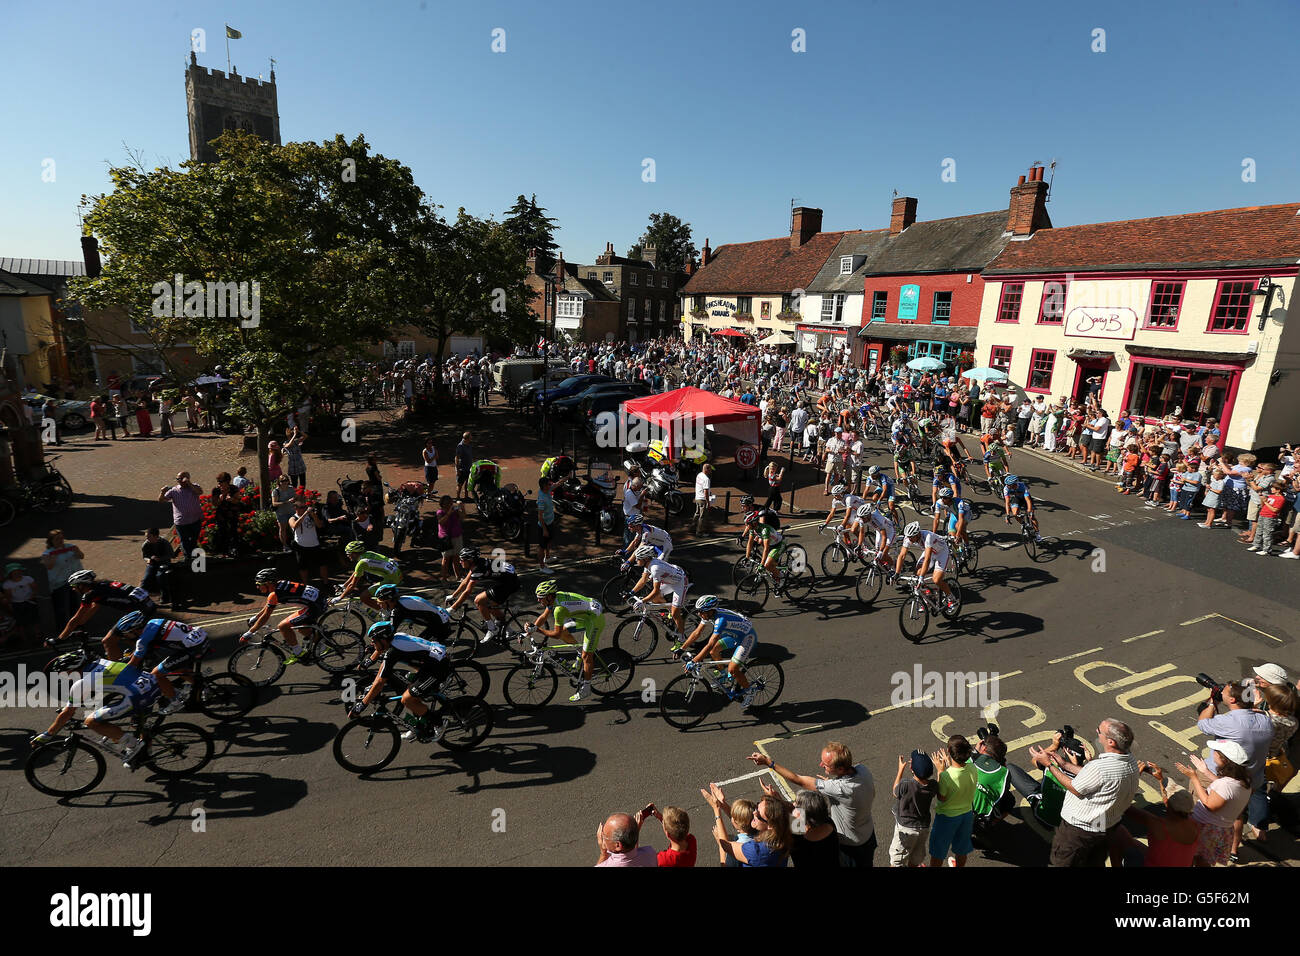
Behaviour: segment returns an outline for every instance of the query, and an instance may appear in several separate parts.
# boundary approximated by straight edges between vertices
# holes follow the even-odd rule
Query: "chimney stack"
[[[890,235],[898,235],[916,221],[917,199],[910,197],[898,197],[893,199],[890,230]]]
[[[538,267],[537,263],[538,257],[538,250],[534,247],[529,250],[526,261],[527,269],[529,274],[538,274]]]
[[[1043,179],[1043,167],[1037,166],[1030,169],[1028,177],[1020,176],[1017,185],[1010,190],[1007,230],[1016,236],[1028,236],[1040,229],[1051,228],[1051,222],[1045,207],[1045,201],[1047,186]]]
[[[642,259],[650,264],[652,267],[656,266],[657,260],[657,249],[655,244],[646,242],[642,247]]]
[[[682,271],[689,277],[694,275],[696,271],[696,264],[694,259],[688,259]]]
[[[707,237],[701,253],[701,257],[700,268],[706,268],[712,259],[712,251],[709,244],[709,240]]]
[[[604,265],[611,264],[615,253],[612,242],[607,242],[605,250],[601,255],[597,257],[597,264]]]
[[[93,235],[85,235],[80,238],[87,278],[96,278],[101,275],[102,269],[97,240]]]
[[[821,231],[823,210],[810,207],[797,207],[793,209],[790,243],[791,249],[798,249]]]

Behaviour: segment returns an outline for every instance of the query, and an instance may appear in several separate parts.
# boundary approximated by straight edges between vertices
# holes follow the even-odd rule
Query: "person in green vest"
[[[1046,748],[1030,747],[1029,752],[1034,767],[1044,771],[1042,781],[1036,780],[1028,772],[1013,764],[1008,766],[1008,778],[1012,787],[1029,801],[1036,819],[1045,826],[1053,829],[1060,823],[1060,814],[1066,792],[1060,778],[1070,781],[1081,771],[1088,758],[1082,742],[1074,736],[1072,728],[1068,726],[1054,734],[1052,744]]]
[[[484,494],[490,494],[499,489],[500,469],[496,463],[490,460],[476,460],[471,466],[468,479],[467,490],[471,496],[478,497]]]
[[[996,733],[996,724],[988,728],[980,728],[980,740],[972,760],[977,773],[976,792],[971,805],[977,824],[987,826],[1001,821],[1015,805],[1015,795],[1009,788],[1009,772],[1006,762],[1007,746]]]

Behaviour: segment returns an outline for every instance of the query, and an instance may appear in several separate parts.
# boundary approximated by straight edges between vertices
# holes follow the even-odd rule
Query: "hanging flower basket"
[[[784,321],[798,321],[801,317],[800,313],[793,311],[783,311],[776,314],[776,319]]]
[[[691,310],[689,314],[696,319],[708,319],[708,314],[707,310],[701,309],[694,309],[696,310]]]
[[[889,356],[891,364],[898,366],[903,365],[907,356],[908,350],[906,346],[899,345],[892,347],[889,351]]]
[[[954,363],[958,369],[964,370],[971,368],[974,364],[974,355],[972,351],[966,350],[960,352],[955,358]]]
[[[732,316],[733,320],[740,321],[754,321],[754,316],[749,312],[735,312]]]

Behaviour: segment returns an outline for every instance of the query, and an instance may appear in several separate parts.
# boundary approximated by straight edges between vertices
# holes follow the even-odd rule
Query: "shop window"
[[[1222,422],[1227,397],[1236,371],[1209,370],[1185,367],[1137,364],[1129,406],[1145,417],[1158,419],[1176,413],[1180,419],[1191,419],[1202,423],[1208,418],[1215,418]]]
[[[1036,349],[1032,351],[1028,385],[1026,385],[1026,391],[1050,392],[1056,354],[1055,350],[1046,350]]]

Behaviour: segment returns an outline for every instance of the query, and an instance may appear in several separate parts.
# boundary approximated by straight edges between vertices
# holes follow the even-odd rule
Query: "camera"
[[[996,724],[991,722],[986,726],[982,726],[977,729],[978,738],[982,741],[986,740],[989,736],[1000,736],[999,729]]]
[[[1063,744],[1070,741],[1074,740],[1075,736],[1075,729],[1070,725],[1066,724],[1056,732],[1060,734]]]
[[[1217,704],[1222,703],[1222,693],[1224,688],[1223,684],[1217,682],[1205,673],[1198,673],[1195,678],[1198,684],[1210,690],[1212,699]]]

